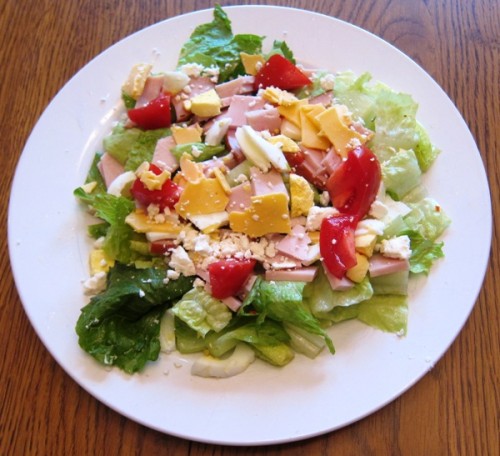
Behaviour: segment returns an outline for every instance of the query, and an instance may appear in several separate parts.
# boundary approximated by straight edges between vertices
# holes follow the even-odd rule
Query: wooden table
[[[148,454],[230,455],[239,454],[438,455],[499,455],[499,395],[500,373],[499,306],[500,292],[498,232],[495,226],[490,266],[481,294],[464,329],[446,354],[424,378],[398,399],[365,419],[332,433],[296,443],[257,448],[220,447],[182,440],[146,428],[117,414],[86,393],[56,364],[33,331],[23,310],[11,274],[6,241],[1,243],[0,264],[2,273],[0,311],[0,455]],[[1,189],[2,239],[6,239],[6,222],[9,191],[16,163],[33,126],[49,102],[68,79],[89,60],[115,42],[135,31],[168,17],[213,6],[210,0],[160,1],[89,0],[77,1],[2,0],[0,7],[0,71]],[[253,2],[309,9],[349,21],[375,33],[396,46],[423,66],[451,97],[464,117],[476,140],[489,175],[494,211],[499,210],[500,95],[500,3],[496,0],[352,0],[285,0]],[[220,0],[221,5],[247,4],[252,2]]]

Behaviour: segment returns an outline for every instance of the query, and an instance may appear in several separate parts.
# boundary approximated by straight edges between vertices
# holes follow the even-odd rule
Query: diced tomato
[[[161,92],[158,97],[152,100],[144,106],[137,108],[129,109],[128,114],[129,118],[139,127],[146,130],[156,129],[168,127],[171,125],[172,120],[170,103],[171,99],[170,95]]]
[[[303,163],[305,159],[305,155],[303,151],[298,151],[300,152],[288,152],[284,154],[287,161],[292,168],[296,168],[297,167]]]
[[[266,88],[272,86],[285,90],[291,90],[312,84],[312,82],[301,70],[286,58],[279,54],[274,54],[266,62],[259,71],[255,77],[254,84],[254,88],[256,91],[260,88]]]
[[[177,246],[173,240],[165,239],[160,239],[162,240],[157,240],[150,243],[149,248],[150,252],[155,255],[163,255],[169,251]]]
[[[156,190],[150,190],[145,185],[138,177],[133,183],[130,191],[134,199],[142,205],[147,206],[151,204],[158,204],[161,211],[162,211],[167,207],[172,209],[179,199],[182,189],[170,179],[167,179],[163,184],[161,188]],[[150,164],[149,168],[154,174],[158,175],[162,174],[162,170],[154,164]]]
[[[327,270],[333,275],[339,279],[343,278],[347,270],[357,264],[355,252],[355,239],[354,235],[355,231],[356,221],[353,216],[345,215],[337,215],[323,219],[320,230],[320,252]]]
[[[256,261],[252,259],[227,259],[225,260],[220,260],[210,264],[208,268],[211,292],[212,296],[218,299],[223,299],[237,294],[248,279],[254,268]]]
[[[339,164],[330,176],[327,183],[327,187],[333,206],[344,214],[352,215],[358,220],[362,219],[367,213],[371,205],[375,199],[381,182],[381,173],[379,161],[370,149],[364,146],[360,146],[350,151],[349,152],[346,160]]]

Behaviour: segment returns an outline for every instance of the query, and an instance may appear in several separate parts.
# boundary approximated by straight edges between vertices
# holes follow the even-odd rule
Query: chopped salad
[[[275,40],[270,50],[263,50],[263,37],[251,34],[233,34],[226,11],[216,5],[212,22],[198,26],[181,49],[176,69],[158,69],[147,63],[135,64],[121,90],[125,110],[94,159],[85,182],[74,194],[97,219],[87,230],[94,241],[90,256],[90,276],[83,285],[91,300],[82,310],[76,326],[80,346],[99,362],[132,373],[143,370],[147,363],[158,359],[161,352],[199,353],[192,365],[192,374],[208,377],[228,377],[242,372],[257,358],[276,366],[285,366],[298,354],[314,358],[324,350],[334,353],[334,326],[346,320],[356,319],[381,330],[405,335],[407,326],[409,279],[416,274],[428,274],[434,262],[443,256],[443,242],[438,240],[450,222],[442,208],[427,192],[420,179],[439,155],[423,126],[416,120],[417,105],[409,94],[399,93],[379,82],[373,82],[370,75],[311,68],[298,64],[286,42]]]

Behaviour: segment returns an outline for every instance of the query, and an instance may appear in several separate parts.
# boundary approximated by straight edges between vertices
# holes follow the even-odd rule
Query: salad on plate
[[[257,358],[281,368],[299,354],[315,359],[322,351],[336,353],[331,337],[338,323],[354,319],[381,330],[404,336],[407,328],[409,282],[414,275],[429,274],[434,262],[444,256],[441,236],[450,222],[443,209],[427,192],[421,180],[439,153],[416,116],[418,105],[409,94],[397,92],[365,73],[335,72],[298,63],[285,41],[275,40],[270,49],[264,50],[264,36],[232,33],[230,18],[216,5],[211,23],[199,25],[181,49],[176,69],[157,69],[147,63],[136,63],[122,87],[123,113],[96,153],[84,184],[73,192],[96,219],[87,229],[93,241],[89,262],[90,275],[83,285],[91,301],[82,309],[76,327],[80,347],[105,366],[116,366],[129,374],[141,371],[164,352],[197,353],[191,368],[192,374],[207,377],[228,377],[242,372]]]

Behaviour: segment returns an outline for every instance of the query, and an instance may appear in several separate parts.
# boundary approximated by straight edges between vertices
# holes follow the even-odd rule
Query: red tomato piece
[[[248,279],[254,268],[256,261],[252,259],[228,259],[224,260],[220,260],[210,264],[208,268],[211,292],[212,296],[218,299],[222,299],[236,295],[240,290]]]
[[[380,165],[378,160],[371,150],[364,146],[360,146],[348,152],[347,159],[340,164],[329,177],[326,186],[329,193],[332,205],[344,214],[352,215],[358,220],[362,219],[367,213],[371,205],[375,199],[381,182],[381,172]]]
[[[133,183],[130,191],[134,199],[142,205],[147,206],[151,204],[158,204],[161,212],[167,207],[172,209],[179,200],[182,189],[176,184],[172,180],[168,179],[164,182],[161,188],[156,190],[150,190],[145,185],[138,177]],[[149,169],[158,176],[163,171],[154,164],[150,164]]]
[[[353,216],[343,215],[338,215],[323,219],[320,230],[320,252],[327,270],[333,275],[339,279],[343,278],[347,270],[357,264],[355,252],[355,239],[354,235],[355,231],[356,221]]]
[[[274,54],[266,62],[259,71],[255,77],[254,84],[254,88],[256,91],[260,88],[266,88],[272,86],[285,90],[291,90],[312,84],[312,82],[301,70],[286,58],[279,54]]]
[[[137,108],[133,108],[128,111],[128,115],[131,121],[135,123],[139,127],[146,130],[156,129],[168,127],[171,125],[171,110],[170,105],[171,97],[167,94],[161,93],[158,97],[152,100],[144,106]]]
[[[149,248],[150,252],[155,255],[163,255],[169,251],[171,249],[175,248],[176,246],[175,242],[173,240],[163,239],[161,240],[154,241],[150,243]]]

